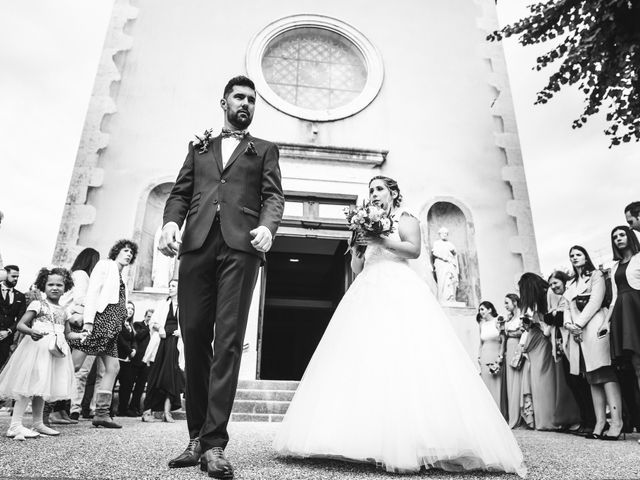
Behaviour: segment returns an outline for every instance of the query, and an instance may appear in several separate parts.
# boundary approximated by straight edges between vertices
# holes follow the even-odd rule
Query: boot
[[[52,406],[49,402],[45,402],[43,412],[43,424],[48,427],[50,426],[50,414],[52,410]]]
[[[123,427],[112,420],[110,415],[110,411],[112,395],[112,392],[97,392],[96,397],[96,403],[95,414],[91,423],[96,427],[114,428],[118,429]]]
[[[66,410],[63,410],[59,412],[61,417],[70,424],[75,424],[79,423],[77,419],[72,419],[68,414]]]

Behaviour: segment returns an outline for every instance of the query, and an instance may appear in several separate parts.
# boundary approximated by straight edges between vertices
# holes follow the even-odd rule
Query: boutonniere
[[[199,153],[203,154],[207,152],[211,143],[213,139],[213,129],[209,129],[204,132],[203,137],[197,136],[199,135],[194,135],[197,140],[194,144],[194,148],[197,148]]]
[[[244,153],[248,155],[257,155],[257,152],[254,143],[251,141],[249,141]]]

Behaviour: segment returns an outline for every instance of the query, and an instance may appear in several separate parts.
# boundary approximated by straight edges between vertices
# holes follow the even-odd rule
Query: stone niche
[[[134,289],[138,291],[165,291],[170,278],[177,276],[177,269],[176,260],[166,257],[157,251],[157,243],[162,224],[162,217],[165,203],[174,183],[166,182],[157,185],[150,190],[145,201],[141,202],[140,209],[144,211],[138,212],[137,238],[139,245],[139,250],[134,285]]]
[[[427,227],[427,247],[431,256],[431,249],[435,241],[439,239],[438,230],[445,226],[449,231],[449,240],[455,245],[460,272],[458,289],[456,295],[456,303],[463,307],[476,308],[479,302],[480,292],[479,271],[474,238],[475,234],[470,212],[464,205],[453,199],[437,199],[423,209],[423,220],[426,213]]]

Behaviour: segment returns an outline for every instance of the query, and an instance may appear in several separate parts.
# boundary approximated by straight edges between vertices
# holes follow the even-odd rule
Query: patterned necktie
[[[238,140],[243,140],[248,133],[245,129],[240,131],[239,130],[233,131],[229,129],[225,128],[223,128],[221,133],[221,137],[223,138],[227,138],[232,137]]]

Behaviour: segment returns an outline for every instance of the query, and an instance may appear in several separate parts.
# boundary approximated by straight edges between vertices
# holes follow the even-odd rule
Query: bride
[[[361,258],[352,251],[352,269],[358,275],[338,306],[307,368],[274,442],[275,449],[280,455],[299,457],[320,457],[374,463],[391,472],[415,472],[424,467],[451,471],[480,470],[514,472],[524,477],[526,472],[521,451],[512,433],[430,289],[409,266],[407,259],[418,258],[421,243],[419,221],[400,207],[402,197],[397,182],[387,177],[376,176],[369,183],[369,201],[390,211],[395,225],[393,233],[383,238],[360,237],[358,243],[367,247]]]

